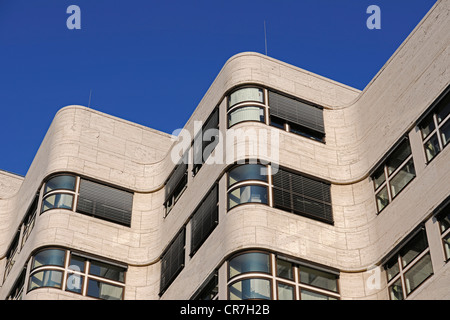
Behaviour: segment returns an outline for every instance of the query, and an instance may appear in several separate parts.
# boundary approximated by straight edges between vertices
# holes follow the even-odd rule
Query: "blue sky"
[[[226,0],[94,0],[0,0],[0,132],[1,140],[0,169],[25,175],[56,112],[64,106],[73,104],[88,105],[91,90],[91,108],[168,133],[183,127],[224,64],[232,55],[246,51],[265,52],[264,25],[266,20],[268,55],[296,66],[362,90],[366,86],[434,4],[435,0]],[[366,26],[367,15],[366,10],[369,5],[378,5],[381,10],[381,30],[369,30]],[[81,30],[69,30],[66,25],[68,6],[75,4],[81,8]]]

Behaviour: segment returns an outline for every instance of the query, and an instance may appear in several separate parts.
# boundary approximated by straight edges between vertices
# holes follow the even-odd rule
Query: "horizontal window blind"
[[[165,185],[165,202],[170,198],[177,187],[181,182],[185,180],[187,184],[187,162],[182,162],[178,164],[172,174],[167,181]]]
[[[327,222],[332,223],[333,221],[331,205],[330,184],[288,171],[280,168],[277,173],[273,176],[273,194],[274,206],[281,209]]]
[[[212,151],[219,142],[218,132],[212,136],[210,132],[205,135],[206,131],[210,129],[218,129],[219,123],[219,109],[215,108],[202,127],[201,131],[197,133],[194,139],[194,163],[193,168],[194,174],[197,172],[209,156],[209,154],[204,154],[205,149],[211,144],[210,148],[208,149]]]
[[[269,91],[269,101],[270,115],[280,118],[288,122],[296,124],[318,132],[325,135],[323,117],[323,111],[322,109],[302,102],[277,93]]]
[[[160,295],[165,291],[178,274],[184,267],[185,247],[185,228],[183,228],[178,234],[165,252],[161,258],[161,268],[160,291]]]
[[[77,212],[93,216],[102,219],[118,223],[127,226],[131,226],[131,217],[133,197],[132,193],[107,186],[87,180],[81,178],[80,185],[80,189],[77,207]]]
[[[206,196],[200,205],[196,210],[192,217],[191,221],[192,225],[191,238],[191,250],[190,254],[193,255],[214,229],[218,223],[218,188],[217,183]]]

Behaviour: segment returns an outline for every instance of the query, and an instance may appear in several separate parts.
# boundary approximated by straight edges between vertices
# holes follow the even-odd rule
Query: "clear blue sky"
[[[56,112],[64,106],[74,104],[87,105],[92,89],[91,108],[169,133],[184,125],[228,58],[237,53],[247,51],[264,52],[264,19],[267,27],[268,55],[307,70],[362,90],[401,44],[434,4],[435,0],[185,0],[0,0],[0,134],[1,140],[0,169],[25,175]],[[81,8],[81,30],[70,30],[66,27],[67,7],[74,4]],[[366,10],[369,5],[378,5],[381,10],[381,30],[369,30],[366,26],[367,15]]]

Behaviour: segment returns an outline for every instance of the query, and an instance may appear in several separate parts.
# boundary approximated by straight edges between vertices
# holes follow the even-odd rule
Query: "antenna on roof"
[[[92,92],[92,90],[91,88],[90,92],[88,104],[88,109],[90,106]]]
[[[265,46],[265,54],[267,57],[267,41],[266,26],[266,22],[264,19],[264,30]]]

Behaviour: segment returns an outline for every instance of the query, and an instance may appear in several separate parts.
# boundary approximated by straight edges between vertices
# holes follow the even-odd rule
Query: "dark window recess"
[[[194,155],[193,167],[192,171],[194,176],[198,172],[218,143],[219,141],[218,131],[219,125],[219,108],[215,108],[202,127],[201,131],[197,133],[194,139],[193,145]],[[211,129],[211,131],[207,131]]]
[[[129,227],[131,224],[131,217],[133,197],[132,193],[107,186],[87,180],[81,178],[80,189],[77,208],[77,212],[124,225]]]
[[[330,188],[330,184],[320,181],[314,180],[305,176],[288,171],[280,168],[277,173],[273,176],[273,194],[274,206],[280,209],[302,215],[329,223],[333,223],[333,218],[332,214]]]
[[[181,195],[185,188],[187,184],[188,179],[187,178],[187,161],[181,160],[181,162],[177,165],[169,178],[165,184],[165,201],[166,215],[170,211],[175,203]]]
[[[191,240],[191,247],[190,256],[194,255],[195,253],[200,247],[217,225],[218,223],[218,188],[217,183],[209,192],[200,205],[196,210],[192,217],[191,221],[192,225]]]
[[[269,103],[271,122],[274,126],[281,127],[283,122],[289,124],[292,132],[299,134],[318,140],[323,141],[325,134],[323,118],[323,109],[320,108],[271,91],[269,91]]]
[[[160,291],[159,295],[161,296],[184,267],[185,247],[185,229],[183,228],[177,235],[173,241],[167,249],[163,254],[161,258],[161,272],[160,287]]]
[[[214,273],[210,275],[197,291],[193,295],[190,300],[213,300],[217,297],[218,291],[218,273],[216,270]]]

